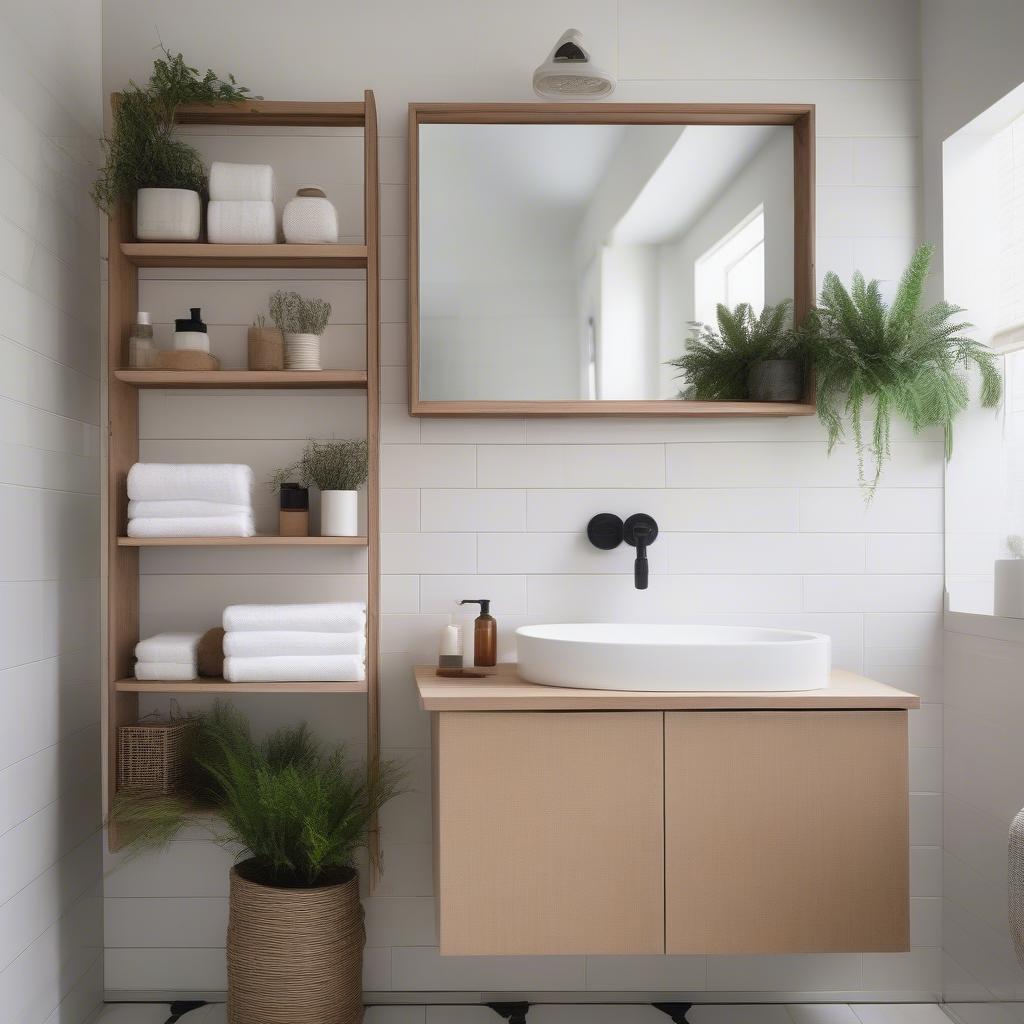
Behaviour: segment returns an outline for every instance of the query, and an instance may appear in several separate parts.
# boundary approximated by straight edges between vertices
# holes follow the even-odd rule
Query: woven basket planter
[[[362,1020],[362,956],[365,937],[357,875],[340,884],[307,889],[276,888],[256,883],[245,878],[245,862],[231,869],[227,957],[228,979],[228,1024],[359,1024]]]

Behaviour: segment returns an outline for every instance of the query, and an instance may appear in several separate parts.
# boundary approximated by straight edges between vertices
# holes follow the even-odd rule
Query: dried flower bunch
[[[294,291],[277,291],[271,296],[269,306],[271,318],[278,329],[285,333],[322,335],[327,325],[331,312],[331,305],[321,298],[307,298]]]
[[[304,487],[315,487],[321,490],[356,490],[366,481],[368,474],[368,447],[366,439],[356,439],[341,441],[319,441],[310,439],[307,443],[300,459],[291,465],[278,470],[271,479],[272,489],[277,490],[285,482],[298,482]]]

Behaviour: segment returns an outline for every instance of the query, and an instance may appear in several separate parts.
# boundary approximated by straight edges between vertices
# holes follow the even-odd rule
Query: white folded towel
[[[136,463],[130,469],[127,480],[128,497],[133,500],[159,501],[168,500],[195,500],[251,506],[254,477],[252,469],[248,465],[234,464],[188,464]]]
[[[274,197],[274,178],[273,169],[270,165],[237,163],[221,161],[214,161],[211,165],[209,179],[209,189],[210,199],[214,201],[231,200],[229,201],[250,200],[272,201]]]
[[[140,680],[190,680],[198,678],[197,665],[166,662],[138,661],[135,667],[135,677]]]
[[[136,658],[144,662],[158,662],[191,665],[196,663],[199,641],[202,634],[198,632],[167,632],[158,634],[140,641],[135,648]]]
[[[225,656],[242,657],[294,656],[301,655],[353,655],[364,656],[366,641],[363,632],[343,633],[291,631],[245,631],[224,633],[223,649]]]
[[[129,501],[128,510],[128,518],[143,518],[208,517],[244,515],[252,512],[251,505],[185,499],[187,500]]]
[[[242,200],[238,201],[210,201],[207,206],[207,233],[209,242],[220,244],[267,244],[276,242],[276,216],[273,202],[268,201]]]
[[[128,536],[138,538],[183,537],[251,537],[256,533],[252,514],[230,516],[208,517],[151,517],[130,519],[128,523]]]
[[[231,682],[318,681],[357,681],[365,679],[363,657],[352,655],[330,656],[231,657],[224,658],[224,678]]]
[[[228,606],[224,611],[222,625],[226,632],[243,631],[293,631],[343,633],[366,632],[365,604],[361,602],[330,602],[325,603],[291,604],[261,604]]]

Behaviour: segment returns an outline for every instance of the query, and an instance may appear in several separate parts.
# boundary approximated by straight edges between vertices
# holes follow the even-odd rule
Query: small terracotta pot
[[[284,369],[284,337],[282,332],[274,328],[267,328],[249,327],[248,332],[248,370],[279,371]]]

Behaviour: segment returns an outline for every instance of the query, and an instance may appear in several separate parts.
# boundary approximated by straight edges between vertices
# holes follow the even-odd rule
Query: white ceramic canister
[[[143,241],[189,242],[199,240],[201,227],[201,203],[199,193],[191,190],[171,188],[141,188],[136,193],[136,240]]]
[[[176,351],[198,351],[209,353],[210,349],[210,343],[206,325],[201,319],[199,307],[191,307],[190,312],[190,318],[175,319],[175,331],[173,337],[173,346]]]
[[[320,370],[320,336],[315,334],[297,333],[284,333],[284,370]]]
[[[1024,618],[1024,559],[1020,558],[995,560],[994,569],[994,615],[1001,617]]]
[[[286,242],[296,244],[325,244],[337,242],[338,234],[337,212],[323,190],[316,186],[305,186],[298,189],[295,197],[286,204],[283,214],[282,225]]]
[[[320,530],[321,536],[358,536],[358,492],[353,490],[326,490],[321,492],[321,521]]]

